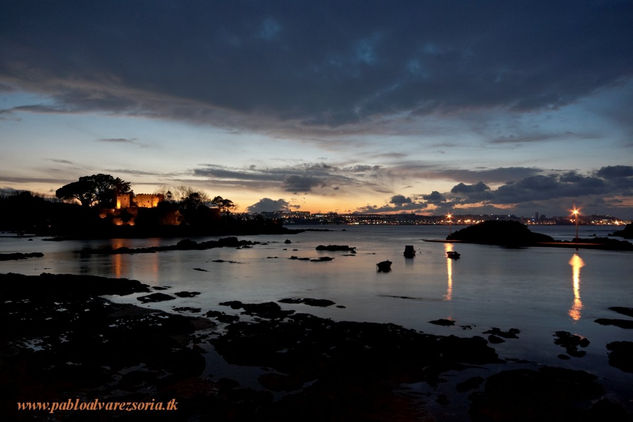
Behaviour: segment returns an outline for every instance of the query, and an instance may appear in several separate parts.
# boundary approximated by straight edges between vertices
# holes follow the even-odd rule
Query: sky
[[[234,200],[240,211],[300,210],[313,212],[470,213],[566,215],[575,203],[586,214],[608,214],[624,218],[633,218],[633,2],[629,1],[345,1],[60,1],[0,0],[0,191],[29,190],[46,195],[81,176],[104,172],[131,182],[135,193],[148,193],[185,186]]]

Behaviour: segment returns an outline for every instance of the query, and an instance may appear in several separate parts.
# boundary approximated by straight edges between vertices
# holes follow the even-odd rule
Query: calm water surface
[[[54,273],[86,274],[137,279],[147,284],[173,287],[166,293],[182,290],[202,292],[196,297],[144,305],[169,311],[174,307],[185,306],[230,311],[217,303],[228,300],[251,302],[275,301],[285,297],[310,297],[331,299],[346,308],[317,308],[287,304],[285,308],[341,320],[389,322],[435,334],[478,335],[491,327],[521,329],[520,339],[494,346],[502,357],[523,359],[593,372],[629,395],[633,377],[609,366],[605,344],[617,340],[633,340],[633,331],[595,324],[595,318],[627,318],[608,310],[610,306],[633,306],[633,253],[625,252],[547,248],[510,249],[493,246],[425,242],[421,239],[443,239],[449,232],[448,226],[327,226],[331,231],[311,231],[293,235],[247,236],[241,238],[269,243],[246,249],[223,248],[200,251],[172,251],[149,254],[102,256],[80,256],[79,249],[104,245],[135,247],[175,244],[178,239],[119,239],[104,241],[75,241],[53,242],[35,239],[0,238],[0,253],[43,251],[46,257],[20,261],[0,262],[0,273],[15,272],[27,274]],[[562,361],[557,356],[565,351],[553,343],[553,334],[557,329],[584,335],[591,340],[586,357]],[[558,239],[573,239],[574,226],[533,226],[532,230],[548,234]],[[342,244],[358,247],[354,257],[341,252],[319,252],[314,249],[318,244]],[[604,236],[616,228],[582,226],[580,236]],[[320,263],[289,260],[292,255],[303,257],[332,256],[334,261]],[[387,259],[393,261],[392,273],[377,273],[375,263]],[[428,322],[438,318],[448,318],[456,321],[455,327],[439,327]],[[410,261],[401,254],[406,244],[415,245],[417,256]],[[463,255],[458,261],[447,260],[445,252],[453,248]],[[112,300],[139,304],[135,295]],[[238,263],[212,262],[219,259]]]

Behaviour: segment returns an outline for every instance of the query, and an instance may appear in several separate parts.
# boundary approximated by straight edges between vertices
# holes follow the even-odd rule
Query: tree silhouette
[[[221,212],[228,213],[231,211],[229,210],[236,208],[236,205],[229,199],[222,198],[221,196],[215,196],[211,201],[212,204],[218,207]]]
[[[59,188],[56,192],[56,197],[65,200],[78,200],[82,206],[87,207],[97,204],[106,207],[114,207],[117,194],[130,193],[130,182],[105,174],[98,174],[94,175],[80,177],[78,181],[72,182]]]

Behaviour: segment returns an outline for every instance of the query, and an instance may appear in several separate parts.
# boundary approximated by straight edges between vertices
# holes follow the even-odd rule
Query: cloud
[[[247,212],[253,214],[265,212],[271,212],[290,211],[291,208],[298,208],[298,206],[289,204],[290,203],[283,199],[274,200],[269,198],[261,198],[257,203],[253,204],[247,208]]]
[[[246,0],[226,2],[157,2],[148,8],[144,1],[127,1],[124,7],[112,8],[106,1],[98,4],[15,2],[5,5],[0,22],[4,31],[0,40],[0,86],[48,95],[52,104],[29,104],[11,110],[59,113],[97,111],[243,127],[275,128],[280,125],[308,131],[349,125],[398,114],[408,117],[477,109],[526,111],[551,110],[631,78],[633,10],[628,2],[530,2],[518,6],[504,1],[459,4],[459,14],[451,3],[430,1],[410,2],[397,7],[382,1],[331,3],[305,1],[270,3],[256,7]],[[528,136],[517,139],[499,137],[496,142],[531,142],[539,139]],[[356,12],[361,6],[364,11],[360,20]],[[577,35],[586,33],[590,43]]]
[[[619,166],[609,166],[603,167],[595,174],[598,176],[607,179],[617,179],[631,177],[633,176],[633,166],[617,165]]]
[[[411,198],[403,196],[404,195],[396,195],[391,198],[390,203],[395,205],[397,206],[401,206],[404,204],[409,204],[412,202]]]
[[[129,143],[131,144],[136,143],[136,139],[134,138],[99,138],[101,139],[97,139],[97,142],[114,143]]]

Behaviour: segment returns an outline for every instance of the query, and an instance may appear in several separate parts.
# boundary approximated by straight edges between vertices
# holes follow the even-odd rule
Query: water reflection
[[[574,254],[570,260],[568,265],[572,266],[572,283],[574,298],[573,304],[568,313],[571,318],[576,321],[581,318],[581,312],[583,305],[581,300],[580,291],[580,269],[585,265],[583,260],[578,254]]]
[[[446,256],[447,270],[447,292],[443,299],[448,301],[452,300],[452,286],[453,282],[452,275],[452,268],[453,260]],[[448,251],[453,251],[453,244],[449,243],[444,244],[445,250],[445,256]]]
[[[113,273],[115,278],[121,278],[122,274],[127,272],[125,265],[124,258],[122,254],[112,254],[111,256]],[[122,247],[128,247],[128,243],[129,243],[127,239],[111,239],[111,245],[112,249],[116,249]]]

